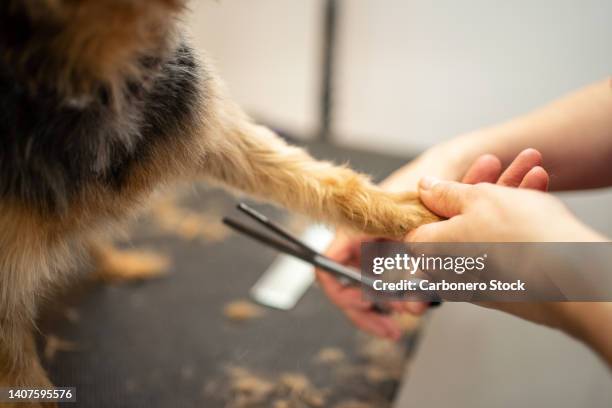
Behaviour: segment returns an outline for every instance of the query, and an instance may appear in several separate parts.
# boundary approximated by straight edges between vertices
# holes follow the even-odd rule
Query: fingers
[[[346,312],[348,317],[356,327],[364,331],[377,336],[394,340],[399,340],[402,334],[402,332],[398,324],[391,317],[378,314],[372,311],[348,310]]]
[[[468,204],[471,193],[472,186],[455,182],[441,181],[437,179],[429,177],[424,177],[419,184],[419,192],[421,200],[425,206],[438,215],[443,217],[450,218],[463,212],[464,207]]]
[[[401,337],[401,330],[395,321],[388,316],[379,314],[373,311],[371,302],[363,298],[363,293],[359,287],[346,287],[342,285],[332,276],[324,272],[317,271],[319,279],[323,289],[332,302],[343,311],[355,326],[371,334],[381,337],[396,340]],[[394,304],[392,308],[395,312],[400,310],[400,304]],[[403,307],[400,311],[404,311]]]
[[[344,285],[333,275],[320,269],[316,269],[316,276],[319,283],[324,292],[331,301],[338,307],[342,309],[352,308],[363,309],[370,309],[371,303],[363,298],[360,288],[356,287],[348,287]],[[359,258],[361,237],[346,234],[339,232],[326,252],[327,256],[336,261],[346,265],[354,264]]]
[[[466,173],[462,180],[463,183],[470,184],[475,184],[483,182],[495,183],[498,179],[502,171],[502,163],[497,157],[491,154],[486,154],[479,157],[471,166]]]
[[[486,154],[479,157],[470,167],[463,178],[461,182],[467,184],[488,183],[496,183],[504,186],[526,188],[546,191],[549,183],[549,177],[545,170],[540,166],[542,162],[542,156],[539,151],[529,147],[529,149],[522,150],[503,173],[501,161],[495,156],[491,154]]]
[[[424,314],[429,308],[429,302],[423,302],[412,301],[408,302],[403,302],[403,305],[404,311],[416,316],[420,316]]]
[[[537,150],[530,148],[522,151],[501,175],[501,163],[497,157],[489,154],[479,157],[469,169],[463,179],[465,184],[487,182],[509,187],[518,187],[542,190],[546,190],[549,179],[548,175],[544,169],[540,167],[542,156]],[[461,213],[468,201],[470,190],[464,185],[456,183],[444,182],[428,177],[424,177],[419,184],[421,200],[428,208],[438,215],[449,218]]]
[[[388,316],[380,315],[372,310],[372,302],[364,298],[360,287],[343,285],[333,275],[321,270],[316,270],[316,275],[321,287],[332,303],[342,310],[353,323],[360,329],[377,336],[395,340],[399,339],[401,335],[401,330],[395,321]],[[326,252],[326,255],[338,262],[345,264],[352,264],[359,260],[360,252],[360,244],[364,237],[338,233],[336,237]],[[400,304],[393,304],[392,311],[404,311]]]
[[[390,308],[393,312],[402,314],[403,313],[408,313],[415,316],[419,316],[425,313],[429,308],[429,302],[417,301],[393,300],[395,301],[388,301],[384,303],[385,306]]]
[[[317,275],[321,286],[329,299],[340,309],[344,312],[356,327],[369,333],[381,337],[396,340],[401,337],[401,330],[395,321],[388,316],[378,314],[372,310],[372,302],[363,298],[363,294],[361,288],[357,287],[349,287],[343,286],[334,276],[322,271],[317,271]],[[395,311],[400,311],[400,305],[396,304],[391,308]]]
[[[518,188],[530,189],[542,191],[547,191],[549,182],[549,176],[546,170],[540,166],[536,166],[531,169],[525,176],[521,182]]]
[[[522,150],[504,172],[502,174],[497,181],[498,185],[513,187],[518,187],[526,176],[533,168],[542,164],[542,156],[539,151],[532,148]]]
[[[323,290],[329,299],[338,307],[342,309],[350,308],[367,309],[371,307],[371,302],[363,298],[362,292],[360,288],[355,286],[343,286],[336,278],[325,272],[317,271],[319,281]]]

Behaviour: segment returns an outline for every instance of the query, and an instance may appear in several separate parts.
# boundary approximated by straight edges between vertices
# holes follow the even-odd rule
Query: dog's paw
[[[394,203],[392,211],[396,212],[396,205],[399,210],[398,218],[395,220],[387,221],[383,227],[390,234],[396,234],[390,236],[399,237],[403,237],[408,233],[419,226],[441,220],[441,218],[433,213],[423,205],[416,192],[412,192],[400,194],[391,194],[391,199]]]
[[[441,220],[441,219],[426,208],[419,199],[417,193],[408,193],[398,194],[385,192],[373,187],[368,191],[356,195],[344,197],[345,202],[341,205],[343,217],[348,226],[371,235],[396,239],[401,239],[410,231],[421,225]]]

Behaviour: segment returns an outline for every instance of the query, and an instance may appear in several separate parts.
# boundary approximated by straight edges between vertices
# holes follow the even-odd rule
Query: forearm
[[[530,147],[540,150],[544,157],[544,165],[551,174],[551,189],[561,190],[602,187],[612,185],[612,172],[609,164],[612,157],[612,90],[611,81],[607,80],[591,85],[531,113],[497,126],[476,131],[449,141],[433,149],[435,153],[455,164],[455,169],[460,175],[479,156],[486,153],[496,154],[506,166],[523,149]]]
[[[561,317],[561,329],[585,343],[596,352],[612,367],[612,303],[608,302],[570,302],[560,304],[562,308],[560,315]]]

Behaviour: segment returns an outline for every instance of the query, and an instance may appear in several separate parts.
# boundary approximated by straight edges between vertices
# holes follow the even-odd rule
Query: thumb
[[[473,187],[469,185],[456,182],[444,181],[431,177],[425,177],[420,180],[419,187],[420,198],[424,205],[437,215],[448,218],[463,213],[469,201]]]

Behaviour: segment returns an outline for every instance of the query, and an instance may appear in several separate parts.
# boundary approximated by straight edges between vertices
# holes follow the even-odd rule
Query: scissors
[[[251,238],[288,255],[295,257],[333,274],[344,284],[364,285],[371,288],[374,284],[374,280],[367,276],[362,275],[358,270],[338,263],[315,250],[306,244],[264,215],[258,212],[244,203],[238,203],[237,209],[279,237],[280,239],[264,233],[253,228],[237,220],[227,217],[222,218],[223,223],[232,229]],[[389,306],[375,301],[372,306],[372,310],[380,314],[390,314],[391,310]],[[438,306],[441,302],[430,302],[430,306]]]

